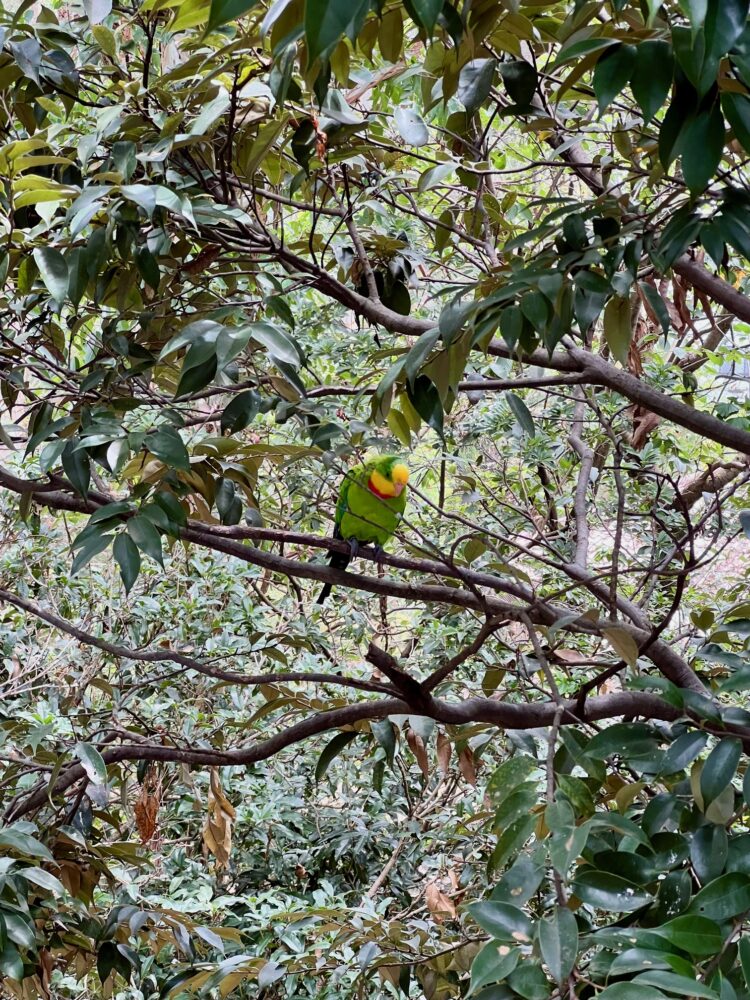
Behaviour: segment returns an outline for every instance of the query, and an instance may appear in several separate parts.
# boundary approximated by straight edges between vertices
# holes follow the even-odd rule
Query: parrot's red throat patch
[[[375,495],[379,498],[385,500],[389,499],[393,499],[393,496],[389,494],[383,493],[379,491],[372,481],[372,478],[368,478],[368,489]]]

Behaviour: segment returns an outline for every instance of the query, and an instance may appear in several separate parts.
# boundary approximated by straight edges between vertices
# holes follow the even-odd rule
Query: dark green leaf
[[[469,904],[468,910],[478,925],[498,941],[506,941],[518,944],[530,944],[533,936],[533,927],[527,915],[520,908],[510,904],[491,900]]]
[[[640,290],[660,324],[665,338],[668,334],[671,323],[669,313],[666,305],[662,297],[654,286],[647,282],[640,282],[639,285]]]
[[[356,731],[342,731],[332,738],[322,752],[315,769],[315,778],[316,782],[320,782],[327,771],[331,763],[346,746],[359,735]]]
[[[497,64],[496,59],[474,59],[464,65],[459,76],[457,96],[468,112],[472,113],[482,106],[489,96],[492,85]]]
[[[578,950],[578,929],[575,917],[571,911],[563,907],[557,907],[550,916],[539,921],[538,928],[539,943],[543,960],[556,982],[561,985],[566,981],[576,961]]]
[[[50,247],[42,247],[34,250],[33,255],[44,283],[50,295],[56,302],[61,303],[65,300],[68,291],[69,279],[68,267],[62,253],[57,249]]]
[[[174,428],[164,427],[146,436],[144,443],[149,452],[168,466],[185,471],[189,471],[190,464],[187,450],[179,434]]]
[[[243,15],[253,8],[257,4],[258,0],[211,0],[211,3],[207,27],[209,31]]]
[[[90,459],[86,451],[76,448],[79,442],[74,438],[70,438],[67,443],[62,453],[61,458],[63,468],[74,489],[83,497],[87,497],[90,481]]]
[[[701,889],[690,904],[689,913],[722,922],[750,909],[750,876],[737,872],[729,872]],[[686,915],[687,920],[692,918]]]
[[[516,967],[520,957],[519,949],[497,941],[489,941],[476,956],[471,967],[471,973],[470,994],[485,985],[505,979]]]
[[[631,79],[631,89],[646,122],[650,121],[664,103],[671,87],[674,70],[674,61],[671,46],[667,42],[659,40],[645,40],[637,46],[635,64]]]
[[[628,82],[636,64],[636,48],[628,44],[621,44],[606,50],[596,63],[593,79],[594,92],[597,98],[600,115],[624,88]]]
[[[720,741],[711,752],[706,760],[700,776],[700,787],[705,809],[728,786],[734,777],[742,751],[741,742],[735,738],[725,738]]]
[[[0,973],[5,977],[18,983],[24,978],[24,968],[22,959],[16,947],[10,943],[6,943],[4,948],[0,953]]]
[[[616,875],[585,868],[580,870],[573,883],[574,892],[583,901],[599,909],[623,913],[630,912],[652,901],[653,897],[638,886]]]
[[[523,107],[529,106],[536,90],[538,78],[535,68],[529,63],[523,60],[513,60],[500,63],[499,70],[508,93],[516,105]]]
[[[136,262],[140,275],[144,280],[154,291],[158,290],[160,278],[157,260],[147,247],[143,246],[136,252]]]
[[[443,6],[443,0],[409,0],[408,6],[412,15],[416,22],[424,28],[428,35],[431,35]]]
[[[509,407],[520,427],[530,437],[535,437],[535,426],[533,418],[528,408],[521,398],[510,391],[506,396]]]
[[[708,734],[698,731],[685,733],[678,737],[665,753],[661,764],[660,773],[668,774],[680,771],[692,763],[705,747],[708,740]]]
[[[71,567],[71,575],[74,575],[86,566],[94,557],[102,552],[107,548],[113,540],[113,534],[95,534],[89,537],[76,554]]]
[[[651,987],[627,982],[610,985],[597,995],[597,1000],[666,1000],[665,995],[660,991]]]
[[[113,555],[119,567],[126,593],[130,591],[138,576],[140,569],[140,555],[137,547],[129,536],[122,531],[115,539],[113,546]]]
[[[750,152],[750,99],[745,95],[726,91],[721,98],[722,108],[737,140],[741,143],[746,152]]]
[[[716,824],[707,824],[695,831],[692,837],[690,855],[693,868],[701,884],[704,885],[720,876],[724,869],[728,854],[728,841],[726,831],[723,826]]]
[[[262,399],[257,391],[250,389],[236,395],[223,411],[221,418],[221,429],[223,433],[233,433],[245,429],[255,418],[260,413]]]
[[[703,191],[714,175],[721,159],[724,147],[724,122],[720,107],[717,102],[711,110],[702,112],[684,127],[684,140],[682,156],[682,169],[685,180],[692,194],[697,194]]]
[[[162,541],[161,536],[156,528],[150,520],[144,516],[139,515],[128,520],[127,525],[127,531],[135,544],[144,554],[150,556],[163,567]]]
[[[653,928],[653,932],[666,939],[672,945],[685,951],[692,956],[711,956],[718,953],[722,944],[722,938],[720,930],[715,922],[702,916],[692,915],[678,917],[659,927]]]
[[[308,66],[312,66],[317,59],[328,52],[337,44],[349,25],[358,16],[359,11],[368,7],[368,0],[305,0],[304,28],[308,54]]]

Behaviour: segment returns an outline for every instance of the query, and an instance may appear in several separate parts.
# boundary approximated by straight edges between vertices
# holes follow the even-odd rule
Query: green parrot
[[[378,456],[350,469],[344,477],[340,490],[335,515],[335,525],[333,537],[348,541],[351,549],[349,554],[333,552],[329,555],[329,564],[332,568],[345,569],[356,555],[360,544],[373,544],[379,549],[389,540],[396,530],[406,505],[406,487],[409,477],[409,469],[397,456]],[[322,604],[331,592],[331,584],[326,584],[318,597],[317,603]]]

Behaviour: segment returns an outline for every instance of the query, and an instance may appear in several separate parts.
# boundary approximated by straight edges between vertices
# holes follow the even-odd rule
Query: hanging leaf
[[[631,306],[628,297],[614,296],[608,302],[604,310],[603,329],[605,339],[613,355],[624,367],[627,363],[629,350],[632,337]]]

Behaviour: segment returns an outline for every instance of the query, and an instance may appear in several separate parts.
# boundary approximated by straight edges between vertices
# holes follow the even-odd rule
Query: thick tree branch
[[[137,743],[102,749],[101,754],[106,764],[146,760],[210,766],[242,766],[267,759],[289,747],[321,733],[350,726],[362,721],[380,719],[399,714],[419,714],[406,701],[390,698],[353,705],[319,713],[248,747],[228,751],[208,750],[203,748]],[[442,723],[455,725],[484,722],[506,729],[533,729],[551,725],[559,711],[559,706],[552,702],[519,705],[496,701],[489,698],[474,698],[458,703],[448,703],[431,699],[430,717]],[[634,716],[671,721],[680,717],[680,712],[654,695],[640,692],[619,692],[587,700],[584,719],[575,714],[576,704],[571,699],[563,703],[560,724],[571,725],[624,716]],[[44,780],[13,806],[9,819],[14,820],[44,806],[50,794],[60,794],[86,776],[81,764],[72,764],[61,772],[52,790]]]

